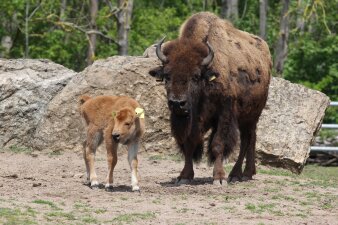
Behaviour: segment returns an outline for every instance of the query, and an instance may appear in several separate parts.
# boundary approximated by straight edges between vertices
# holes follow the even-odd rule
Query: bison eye
[[[163,75],[165,82],[171,81],[170,80],[170,74],[163,74]]]
[[[200,75],[198,74],[193,75],[193,79],[192,77],[193,81],[197,81],[196,82],[200,80]]]
[[[126,122],[125,125],[126,126],[130,126],[130,123]]]

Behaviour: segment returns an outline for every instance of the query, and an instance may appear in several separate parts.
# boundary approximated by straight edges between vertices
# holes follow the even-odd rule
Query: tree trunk
[[[276,48],[275,59],[275,64],[274,66],[278,76],[282,77],[284,62],[287,56],[287,45],[289,34],[289,26],[288,28],[289,22],[288,10],[289,8],[289,0],[282,0],[283,4],[280,22],[280,32],[279,37]]]
[[[118,5],[119,11],[117,14],[118,34],[118,54],[121,55],[127,55],[128,53],[128,35],[130,28],[132,11],[133,7],[133,0],[116,0],[118,1]]]
[[[94,32],[88,32],[88,40],[89,42],[87,56],[87,64],[90,65],[92,64],[95,58],[96,42],[96,33]],[[90,0],[90,30],[95,31],[97,30],[96,21],[96,19],[98,11],[98,0]]]
[[[29,32],[28,28],[29,22],[29,11],[30,7],[29,0],[26,0],[25,18],[25,58],[28,58],[29,56],[29,35],[28,31]]]
[[[221,3],[221,10],[220,14],[222,18],[226,18],[227,16],[226,11],[227,13],[227,0],[222,0]]]
[[[225,13],[226,18],[227,18],[233,21],[238,19],[238,0],[222,0],[222,4],[221,13],[223,16]]]
[[[266,40],[266,33],[267,17],[267,10],[268,0],[260,0],[260,37],[265,40]]]
[[[65,13],[67,4],[67,0],[63,0],[61,1],[60,14],[60,21],[64,21],[65,19]]]
[[[303,14],[304,12],[304,5],[302,1],[303,0],[299,0],[298,2],[297,13],[297,18],[296,25],[298,30],[299,28],[300,33],[303,33],[304,31],[304,27],[305,23]]]

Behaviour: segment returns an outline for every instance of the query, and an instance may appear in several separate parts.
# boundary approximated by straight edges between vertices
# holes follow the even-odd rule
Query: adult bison
[[[213,175],[214,183],[222,183],[226,179],[223,165],[223,161],[234,149],[238,136],[240,136],[240,151],[238,159],[228,177],[228,182],[241,181],[251,179],[256,172],[255,161],[256,126],[267,99],[272,64],[269,49],[265,41],[254,35],[236,29],[228,22],[219,18],[212,13],[202,12],[192,16],[181,26],[179,38],[165,43],[162,51],[161,47],[163,40],[157,45],[156,51],[157,57],[162,61],[163,65],[148,72],[153,76],[165,81],[165,85],[170,113],[171,129],[178,145],[185,157],[185,165],[176,181],[180,184],[186,182],[194,178],[193,161],[200,161],[203,151],[203,136],[209,129],[213,129],[209,139],[208,152],[209,160],[214,163]],[[246,157],[244,172],[242,172],[243,157]]]

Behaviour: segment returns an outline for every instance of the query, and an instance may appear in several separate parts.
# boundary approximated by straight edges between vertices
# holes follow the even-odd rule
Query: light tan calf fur
[[[107,191],[112,191],[113,183],[113,171],[117,162],[117,154],[118,144],[120,143],[128,146],[128,160],[131,170],[131,185],[133,191],[139,191],[138,180],[138,165],[137,154],[139,147],[141,138],[144,132],[144,113],[137,101],[129,97],[123,96],[99,96],[91,98],[91,97],[84,95],[79,98],[80,104],[80,112],[86,123],[87,135],[84,145],[84,149],[83,154],[86,166],[87,174],[87,181],[89,181],[92,188],[97,188],[99,184],[97,180],[97,175],[95,171],[94,162],[96,150],[99,145],[104,141],[106,146],[107,153],[108,171],[105,187]]]

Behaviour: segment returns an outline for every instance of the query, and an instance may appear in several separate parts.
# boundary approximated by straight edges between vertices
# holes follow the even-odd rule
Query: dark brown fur
[[[239,157],[228,178],[230,182],[251,179],[256,172],[255,161],[256,126],[260,115],[266,103],[272,63],[271,58],[267,44],[258,37],[236,29],[229,23],[210,13],[199,13],[192,16],[182,25],[178,39],[165,43],[163,53],[167,60],[163,62],[163,66],[150,71],[151,75],[165,79],[168,103],[171,114],[171,125],[172,133],[185,157],[185,165],[178,179],[179,182],[192,179],[194,175],[192,159],[199,160],[203,151],[203,136],[208,130],[212,129],[209,141],[208,153],[210,161],[214,163],[214,180],[222,183],[225,178],[225,173],[223,167],[223,160],[232,152],[238,137],[238,130],[241,142]],[[212,46],[214,53],[213,61],[207,66],[202,66],[202,61],[209,53],[206,41]],[[246,157],[246,164],[243,174],[242,169],[243,158]]]

